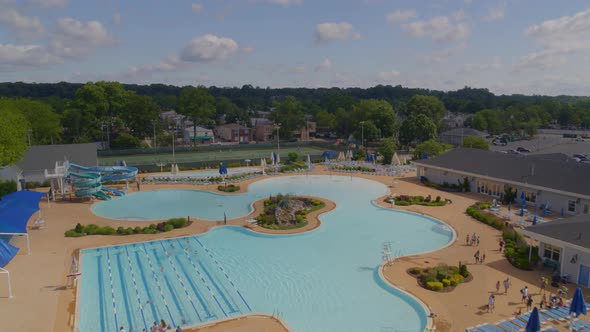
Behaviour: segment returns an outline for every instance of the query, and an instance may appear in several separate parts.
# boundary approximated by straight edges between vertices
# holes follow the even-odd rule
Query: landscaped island
[[[452,291],[458,284],[472,280],[472,276],[468,271],[466,265],[460,263],[459,267],[449,266],[443,264],[430,268],[421,268],[415,267],[408,270],[409,274],[417,278],[421,287],[434,291]]]
[[[278,230],[286,230],[303,227],[309,223],[306,217],[308,213],[322,209],[327,205],[323,202],[316,199],[305,197],[278,194],[270,197],[263,202],[264,209],[256,219],[259,226],[269,229]]]

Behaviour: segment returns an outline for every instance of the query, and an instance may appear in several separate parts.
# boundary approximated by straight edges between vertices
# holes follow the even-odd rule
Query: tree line
[[[218,124],[236,122],[249,126],[251,117],[259,117],[262,111],[270,112],[270,120],[282,124],[279,133],[282,138],[290,138],[291,132],[305,126],[307,121],[315,121],[318,126],[344,138],[353,137],[362,143],[381,141],[387,146],[410,147],[434,139],[438,133],[446,129],[443,119],[447,110],[473,114],[466,125],[495,134],[518,131],[533,135],[537,128],[555,124],[567,127],[590,127],[590,97],[505,95],[497,96],[485,89],[465,88],[450,92],[379,85],[368,89],[354,88],[285,88],[277,89],[254,87],[250,85],[229,88],[193,86],[180,87],[162,84],[140,85],[127,85],[116,82],[92,82],[85,84],[65,83],[17,83],[0,83],[0,145],[6,147],[39,144],[73,143],[105,141],[109,148],[126,148],[143,146],[142,140],[155,134],[160,146],[172,143],[170,125],[161,121],[159,115],[161,110],[176,110],[192,122],[195,136],[197,126],[212,127]],[[0,165],[19,156],[7,151],[0,153]]]

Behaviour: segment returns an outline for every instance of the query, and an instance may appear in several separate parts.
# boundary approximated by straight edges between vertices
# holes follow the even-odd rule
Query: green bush
[[[442,279],[442,281],[441,281],[444,287],[446,287],[450,286],[451,282],[449,279]]]
[[[417,267],[414,267],[412,268],[408,271],[412,274],[416,275],[420,274],[421,270],[421,269]]]
[[[466,213],[475,219],[488,225],[499,230],[504,230],[505,226],[504,222],[493,215],[486,212],[481,211],[480,209],[475,206],[471,206],[466,209]]]
[[[115,234],[120,235],[143,234],[155,234],[161,232],[161,231],[166,232],[170,231],[176,228],[182,228],[188,226],[188,220],[185,218],[174,218],[159,224],[160,225],[152,224],[143,228],[138,226],[134,228],[130,227],[125,228],[121,226],[116,229],[109,226],[102,227],[92,224],[84,226],[80,224],[77,224],[74,229],[69,230],[65,232],[65,237],[77,237],[89,235],[113,235]]]
[[[461,276],[466,277],[470,274],[469,273],[467,269],[467,265],[463,264],[460,263],[459,267],[459,271],[458,272]]]
[[[164,232],[168,232],[173,230],[174,228],[174,226],[173,225],[168,223],[168,225],[167,223],[164,227]]]
[[[443,289],[443,283],[441,282],[436,281],[426,282],[426,288],[433,291],[439,291]]]
[[[4,180],[0,180],[0,197],[17,191],[17,183],[14,181]]]
[[[116,231],[113,227],[107,226],[106,227],[102,227],[97,230],[96,234],[99,235],[112,235],[116,233]]]
[[[141,234],[142,232],[142,228],[140,226],[136,226],[138,227],[135,227],[134,232],[134,234]]]
[[[238,191],[240,190],[240,186],[232,184],[228,184],[230,185],[220,185],[218,186],[218,190],[224,192],[233,192]]]

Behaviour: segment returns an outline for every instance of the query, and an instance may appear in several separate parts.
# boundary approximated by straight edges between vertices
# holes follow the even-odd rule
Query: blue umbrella
[[[532,223],[532,225],[536,225],[537,223],[537,217],[536,214],[533,218]]]
[[[519,214],[521,217],[524,216],[524,210],[525,209],[521,208]]]
[[[520,195],[521,202],[521,204],[524,208],[526,205],[526,197],[524,192],[521,192],[521,197]]]
[[[587,315],[587,309],[583,294],[580,288],[577,288],[571,301],[569,312],[570,314],[574,313],[577,317],[581,314]]]
[[[530,316],[526,326],[526,332],[537,332],[541,330],[541,325],[538,310],[535,306]]]

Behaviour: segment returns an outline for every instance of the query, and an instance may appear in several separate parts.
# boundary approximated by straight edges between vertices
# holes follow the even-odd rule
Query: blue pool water
[[[139,331],[159,319],[179,325],[192,325],[252,312],[278,313],[294,331],[378,331],[389,328],[401,331],[422,331],[426,323],[425,311],[416,301],[383,282],[378,275],[378,268],[381,263],[383,242],[391,242],[392,249],[406,255],[440,248],[452,240],[452,233],[443,229],[438,221],[422,216],[380,208],[373,205],[371,200],[386,193],[387,189],[383,184],[363,179],[340,176],[295,176],[268,179],[251,184],[248,194],[223,196],[223,207],[229,218],[249,213],[251,201],[277,193],[303,194],[328,198],[338,203],[336,209],[321,216],[322,226],[314,231],[302,234],[274,236],[257,234],[240,227],[220,227],[199,236],[83,250],[80,313],[80,331],[117,331],[119,325]],[[220,195],[196,191],[165,191],[136,193],[97,205],[96,213],[112,217],[120,217],[119,208],[109,209],[110,203],[117,207],[119,201],[127,201],[128,215],[140,215],[153,219],[189,215],[221,220],[217,205]],[[190,195],[189,213],[184,210],[186,202],[160,201],[169,194],[178,197]],[[145,210],[159,213],[157,217],[143,214]]]

